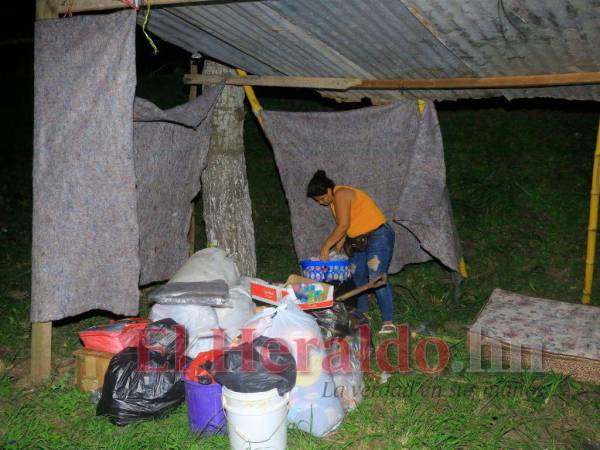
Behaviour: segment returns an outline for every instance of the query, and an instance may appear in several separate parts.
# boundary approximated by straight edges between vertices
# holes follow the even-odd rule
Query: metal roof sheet
[[[334,76],[373,79],[400,78],[440,78],[466,76],[517,75],[590,71],[600,71],[600,1],[595,0],[393,0],[271,0],[158,8],[153,9],[148,28],[165,40],[193,52],[198,52],[258,75]],[[341,100],[357,100],[366,95],[376,103],[388,102],[406,96],[434,99],[478,98],[503,95],[508,98],[545,97],[585,100],[600,100],[600,86],[515,89],[403,91],[373,91],[321,92]]]

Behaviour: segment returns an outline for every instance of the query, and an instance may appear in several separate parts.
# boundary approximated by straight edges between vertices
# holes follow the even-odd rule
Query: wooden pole
[[[583,304],[589,304],[591,298],[593,277],[595,264],[596,242],[598,219],[598,214],[600,195],[600,182],[599,178],[600,174],[600,122],[599,120],[594,159],[590,203],[590,209],[588,229],[588,236],[586,258],[586,264],[584,286],[583,295],[581,300]]]
[[[71,11],[74,13],[121,9],[132,7],[121,0],[74,0]],[[214,4],[223,3],[233,3],[241,1],[249,1],[247,0],[139,0],[139,6],[169,6],[186,5],[208,3]],[[60,0],[49,0],[48,3],[52,3],[53,10],[60,14],[67,12],[67,2]],[[130,0],[130,4],[134,4],[134,0]],[[256,2],[261,0],[252,0]]]
[[[264,86],[319,89],[328,90],[368,89],[383,90],[406,90],[479,89],[512,88],[600,84],[600,72],[582,72],[576,73],[512,76],[504,76],[473,78],[417,79],[362,80],[353,78],[312,77],[286,76],[222,76],[185,74],[183,83],[190,84],[217,84],[223,82],[228,85],[245,86]]]
[[[196,202],[194,202],[192,208],[192,212],[190,220],[190,224],[188,232],[188,253],[190,257],[195,251],[195,243],[196,221],[196,217],[195,210]],[[193,75],[198,73],[198,64],[201,62],[197,59],[193,58],[190,61],[190,71]],[[197,98],[198,86],[194,85],[190,86],[189,99],[191,101]]]
[[[274,76],[258,76],[254,75],[244,76],[224,76],[203,74],[199,75],[186,74],[184,77],[184,84],[218,84],[223,82],[227,85],[244,86],[261,86],[280,87],[303,88],[340,90],[346,90],[361,84],[362,80],[358,79],[323,77]]]
[[[46,380],[50,375],[51,371],[51,362],[52,322],[38,322],[32,323],[31,342],[31,353],[30,380],[32,384],[39,384]],[[57,17],[56,9],[50,0],[36,0],[36,19],[39,20],[53,18]]]

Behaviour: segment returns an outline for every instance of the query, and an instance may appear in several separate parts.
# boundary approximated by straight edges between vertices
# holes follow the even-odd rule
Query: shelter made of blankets
[[[36,22],[35,70],[34,192],[31,321],[38,322],[52,321],[98,309],[129,315],[138,313],[140,285],[168,279],[188,257],[187,235],[192,215],[192,201],[201,188],[200,176],[206,164],[211,132],[211,113],[222,86],[204,90],[204,95],[191,102],[164,112],[149,102],[135,97],[135,11],[127,11],[106,15],[93,15]],[[369,192],[393,224],[396,235],[396,249],[391,271],[400,271],[404,265],[435,259],[454,272],[458,271],[461,251],[446,187],[442,140],[434,104],[427,102],[422,112],[414,99],[388,105],[334,113],[294,113],[263,111],[263,117],[289,203],[297,258],[303,259],[318,254],[319,244],[333,225],[329,212],[305,197],[306,184],[316,169],[325,169],[338,183],[351,184]],[[69,95],[56,87],[69,80]]]

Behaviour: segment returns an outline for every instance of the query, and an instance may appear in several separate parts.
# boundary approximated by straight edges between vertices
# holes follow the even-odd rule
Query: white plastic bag
[[[335,388],[334,395],[339,397],[345,412],[353,411],[363,399],[364,384],[360,358],[360,340],[358,334],[340,339],[348,346],[349,354],[349,361],[350,370],[342,370],[334,372],[332,376]],[[339,352],[339,345],[336,341],[332,341],[332,344],[328,352]]]
[[[219,326],[225,330],[225,334],[228,339],[232,340],[240,334],[240,329],[255,313],[255,305],[251,298],[250,294],[240,285],[229,290],[229,301],[232,307],[225,307],[215,308],[216,315],[218,319]]]
[[[304,312],[292,301],[284,299],[281,305],[276,308],[269,308],[254,316],[243,328],[255,328],[254,336],[262,335],[283,340],[296,360],[298,370],[295,386],[290,393],[290,406],[288,414],[288,421],[300,429],[319,437],[329,434],[338,427],[344,416],[344,412],[340,399],[333,396],[324,396],[322,392],[330,392],[334,384],[331,375],[323,370],[323,360],[325,356],[324,345],[318,324],[314,318]]]
[[[224,280],[230,288],[239,285],[240,281],[240,273],[234,261],[226,255],[224,250],[217,248],[206,248],[193,254],[179,270],[175,274],[170,280],[170,282],[196,282],[203,281]]]
[[[179,304],[168,305],[156,304],[151,308],[150,315],[150,320],[157,321],[166,318],[170,318],[185,327],[188,338],[188,343],[185,354],[193,359],[199,352],[208,351],[215,347],[212,330],[219,327],[217,316],[214,309],[208,306]]]

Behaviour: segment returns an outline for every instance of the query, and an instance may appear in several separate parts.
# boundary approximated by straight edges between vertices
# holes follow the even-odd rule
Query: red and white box
[[[304,310],[319,309],[327,308],[333,306],[333,299],[334,287],[328,284],[316,282],[314,280],[296,275],[290,275],[284,285],[276,285],[261,281],[252,281],[250,287],[251,295],[253,299],[276,306],[285,298],[292,298],[300,308]],[[324,298],[317,301],[309,302],[303,302],[297,298],[294,292],[294,285],[302,285],[318,285],[325,293]]]

